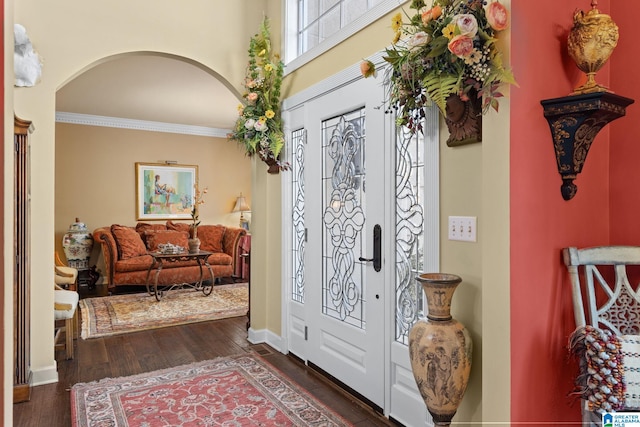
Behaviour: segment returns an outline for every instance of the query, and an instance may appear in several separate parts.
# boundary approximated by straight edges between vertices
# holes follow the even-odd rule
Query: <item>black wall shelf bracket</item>
[[[551,130],[556,157],[558,171],[562,177],[561,194],[565,201],[573,198],[577,191],[577,187],[573,182],[582,169],[591,145],[595,137],[602,128],[610,122],[625,115],[627,106],[633,103],[633,99],[620,96],[610,92],[596,92],[587,94],[575,95],[541,101],[544,111],[544,116],[548,122]]]

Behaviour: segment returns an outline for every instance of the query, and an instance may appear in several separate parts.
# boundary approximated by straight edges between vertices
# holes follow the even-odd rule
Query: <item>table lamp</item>
[[[244,197],[241,192],[239,197],[237,197],[235,205],[232,212],[240,212],[240,227],[244,228],[244,229],[248,230],[249,226],[248,221],[244,218],[243,213],[250,211],[250,208],[246,201],[245,197]]]

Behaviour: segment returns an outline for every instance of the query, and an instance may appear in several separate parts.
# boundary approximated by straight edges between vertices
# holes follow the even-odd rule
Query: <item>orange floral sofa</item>
[[[138,285],[145,285],[149,268],[152,263],[152,257],[147,253],[158,249],[158,245],[167,243],[187,247],[189,224],[169,221],[164,224],[138,223],[133,227],[116,224],[95,229],[93,233],[94,241],[100,243],[105,265],[109,290],[113,290],[119,286]],[[200,250],[213,252],[208,261],[216,278],[234,276],[240,248],[241,239],[247,231],[238,227],[229,227],[222,225],[199,225],[198,230],[198,237],[201,241]],[[195,260],[164,263],[157,284],[192,283],[199,280],[200,270]],[[208,272],[203,278],[208,279]]]

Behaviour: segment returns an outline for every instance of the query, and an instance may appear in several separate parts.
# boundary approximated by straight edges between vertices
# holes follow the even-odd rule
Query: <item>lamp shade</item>
[[[232,212],[241,212],[250,211],[250,208],[246,201],[245,197],[241,193],[239,197],[237,197],[235,205]]]

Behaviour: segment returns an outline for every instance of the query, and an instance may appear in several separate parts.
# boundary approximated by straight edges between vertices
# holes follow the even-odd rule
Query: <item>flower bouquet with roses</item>
[[[390,81],[390,103],[397,111],[397,126],[405,126],[412,132],[422,131],[422,120],[424,116],[424,107],[434,102],[445,115],[446,101],[450,95],[458,95],[463,100],[468,100],[471,95],[482,99],[482,113],[487,112],[490,107],[498,111],[498,99],[504,95],[500,92],[501,84],[516,84],[511,71],[503,65],[502,56],[496,45],[496,33],[508,27],[508,16],[506,8],[496,0],[487,5],[484,0],[434,0],[431,8],[426,7],[424,0],[413,0],[409,7],[417,12],[404,24],[401,12],[392,17],[392,25],[395,35],[391,48],[386,49],[384,59],[391,64],[388,77]]]
[[[245,91],[243,97],[247,102],[238,106],[239,117],[236,122],[233,132],[228,135],[229,139],[234,140],[242,144],[249,156],[256,154],[265,162],[274,168],[275,172],[288,169],[288,164],[280,161],[279,156],[284,144],[283,126],[280,111],[280,93],[283,75],[284,65],[279,56],[272,53],[268,19],[264,18],[259,33],[251,38],[249,48],[249,61],[244,83]]]

